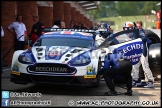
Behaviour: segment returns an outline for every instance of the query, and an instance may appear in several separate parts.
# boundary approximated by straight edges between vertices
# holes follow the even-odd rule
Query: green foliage
[[[114,13],[116,13],[115,6],[116,5],[114,1],[101,1],[100,6],[101,7],[101,12],[103,12],[102,17],[114,16]],[[104,12],[103,11],[104,11]]]
[[[150,14],[151,12],[151,10],[159,11],[160,10],[160,6],[156,6],[156,4],[160,2],[157,1],[148,1],[144,3],[144,7],[141,9],[140,13],[144,15],[146,14]]]
[[[117,13],[121,16],[129,16],[133,14],[134,15],[138,15],[138,9],[137,11],[138,7],[138,3],[136,2],[120,1],[122,2],[118,2],[116,5],[116,7]]]
[[[90,15],[93,15],[95,20],[96,19],[101,18],[101,16],[102,15],[98,14],[100,10],[97,9],[95,10],[88,11],[89,16]]]
[[[99,4],[100,10],[98,9],[88,11],[89,14],[94,16],[94,19],[98,19],[103,17],[107,17],[124,16],[141,15],[151,14],[151,10],[159,11],[161,8],[161,6],[157,6],[155,5],[161,1],[100,1]]]
[[[94,19],[96,19],[104,17],[109,17],[107,16],[111,17],[109,16],[115,16],[116,15],[116,11],[115,6],[115,4],[116,6],[115,1],[100,1],[99,5],[100,11],[99,9],[93,10],[88,11],[89,14],[94,16]]]

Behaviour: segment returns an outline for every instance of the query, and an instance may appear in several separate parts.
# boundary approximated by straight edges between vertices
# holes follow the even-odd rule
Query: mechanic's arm
[[[115,44],[119,44],[119,42],[116,38],[115,36],[113,39],[113,40]],[[113,37],[114,35],[112,32],[109,36],[109,37]]]
[[[142,29],[139,29],[139,35],[143,42],[146,42],[147,41],[147,37]]]
[[[151,44],[151,40],[146,36],[143,30],[139,30],[139,34],[143,42],[146,43],[146,41],[149,46]]]
[[[108,31],[107,34],[109,36],[114,33],[111,33],[113,32]]]
[[[111,36],[109,37],[113,36],[113,32],[112,34],[109,30],[108,32],[107,30],[106,37]]]
[[[15,30],[14,32],[14,27],[15,25],[16,24],[12,23],[6,28],[11,34],[13,34],[14,37],[16,34]]]
[[[13,29],[7,28],[6,28],[11,34],[16,35],[16,34]]]
[[[109,60],[108,56],[109,55],[105,56],[104,62],[104,66],[103,67],[100,71],[99,73],[101,76],[104,72],[106,70],[110,68],[111,65],[112,67],[112,62],[113,61]]]

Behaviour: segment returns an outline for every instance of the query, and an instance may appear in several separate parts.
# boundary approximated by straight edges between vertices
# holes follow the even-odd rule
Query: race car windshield
[[[34,46],[65,46],[78,47],[87,48],[91,49],[92,47],[92,41],[90,40],[81,39],[71,38],[43,38],[39,40],[38,40]]]

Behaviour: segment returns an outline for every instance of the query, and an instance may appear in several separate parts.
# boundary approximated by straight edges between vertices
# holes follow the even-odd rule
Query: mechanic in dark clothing
[[[106,29],[106,31],[99,31],[102,37],[104,38],[108,38],[113,36],[113,31],[111,29],[110,25],[106,23],[101,23],[101,27],[98,29]],[[117,40],[114,36],[113,41],[115,44],[119,44],[118,40]]]
[[[29,37],[33,39],[31,36],[38,36],[36,38],[39,38],[41,34],[42,26],[44,26],[42,22],[39,21],[39,16],[37,15],[33,15],[33,19],[34,23],[32,27],[31,33],[30,33]],[[35,37],[33,38],[35,39]]]
[[[132,65],[130,61],[128,60],[130,59],[128,59],[123,56],[119,54],[108,54],[105,58],[104,62],[104,66],[101,70],[100,72],[101,72],[100,74],[104,73],[103,74],[103,76],[107,85],[110,90],[109,92],[105,92],[105,95],[110,96],[116,96],[117,94],[116,89],[115,91],[115,87],[113,83],[113,79],[116,77],[118,77],[122,75],[122,76],[124,75],[126,79],[126,83],[127,91],[125,94],[125,95],[132,96],[132,78],[131,74],[132,70]]]
[[[107,29],[107,31],[99,31],[103,38],[106,38],[111,34],[113,33],[110,31],[111,29],[109,25],[110,24],[105,23],[101,23],[99,30],[100,29]]]

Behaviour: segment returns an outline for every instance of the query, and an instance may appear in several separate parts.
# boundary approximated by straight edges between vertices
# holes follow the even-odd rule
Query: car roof
[[[40,36],[42,37],[39,38],[61,38],[59,37],[66,38],[78,38],[82,39],[93,40],[93,34],[89,33],[82,32],[68,31],[57,31],[55,32],[47,32]]]

